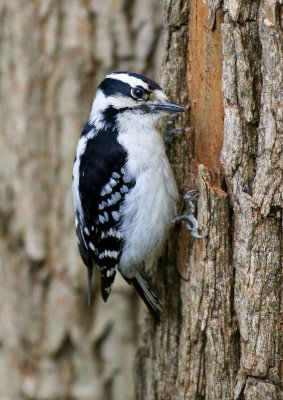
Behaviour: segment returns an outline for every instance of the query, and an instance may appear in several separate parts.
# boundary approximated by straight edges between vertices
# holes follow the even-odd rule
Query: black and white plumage
[[[145,260],[155,254],[163,243],[174,217],[177,195],[175,181],[164,148],[162,139],[155,126],[163,111],[176,112],[185,110],[181,107],[168,101],[160,86],[146,77],[134,73],[121,72],[108,75],[99,85],[94,100],[89,120],[84,129],[79,140],[73,168],[73,190],[76,224],[76,230],[81,257],[88,269],[88,295],[90,300],[92,273],[94,264],[101,272],[101,290],[104,301],[108,299],[117,269],[128,283],[133,284],[153,315],[158,316],[160,309],[160,304],[151,287],[149,280],[141,268]]]

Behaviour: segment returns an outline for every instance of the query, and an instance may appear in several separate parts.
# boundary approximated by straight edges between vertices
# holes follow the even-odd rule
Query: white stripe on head
[[[168,101],[168,98],[162,90],[160,90],[156,89],[154,92],[156,96],[157,100],[163,102]]]
[[[136,106],[139,106],[135,100],[130,97],[125,97],[127,96],[117,94],[117,95],[108,97],[109,101],[109,105],[110,105],[116,109],[119,110],[119,109],[128,108],[132,108]]]
[[[92,108],[90,116],[90,122],[95,125],[97,129],[104,129],[104,122],[102,113],[109,107],[111,106],[118,110],[118,109],[135,107],[136,103],[131,97],[127,97],[123,95],[105,96],[102,90],[98,89],[95,97],[93,101]]]
[[[106,78],[109,78],[119,80],[130,85],[132,87],[140,86],[147,90],[149,90],[148,84],[141,79],[135,77],[125,73],[112,73],[106,76]]]

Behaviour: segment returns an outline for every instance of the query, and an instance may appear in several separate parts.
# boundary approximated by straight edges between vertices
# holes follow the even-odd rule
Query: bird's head
[[[90,122],[95,124],[99,127],[105,127],[114,123],[117,117],[126,113],[128,117],[137,118],[142,121],[140,118],[146,119],[154,124],[164,112],[182,112],[186,109],[174,103],[169,102],[167,97],[159,85],[147,77],[135,73],[123,72],[116,72],[107,75],[97,88],[97,92],[93,102],[90,118]]]

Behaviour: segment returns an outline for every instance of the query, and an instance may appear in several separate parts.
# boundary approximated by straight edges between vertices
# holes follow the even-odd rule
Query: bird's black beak
[[[162,102],[158,103],[155,103],[151,105],[153,111],[164,111],[176,113],[177,112],[184,112],[186,111],[184,107],[178,105],[172,102]]]

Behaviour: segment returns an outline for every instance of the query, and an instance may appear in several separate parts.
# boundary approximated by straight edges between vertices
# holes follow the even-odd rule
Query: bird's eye
[[[138,86],[139,87],[136,87],[131,90],[131,94],[135,99],[140,100],[147,100],[148,98],[148,93],[142,87]]]

